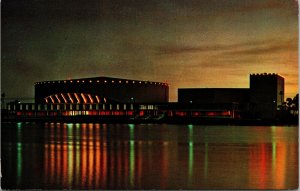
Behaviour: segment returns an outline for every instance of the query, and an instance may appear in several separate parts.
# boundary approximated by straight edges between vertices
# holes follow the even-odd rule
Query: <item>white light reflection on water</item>
[[[192,186],[193,174],[193,170],[194,154],[193,137],[193,125],[188,125],[189,135],[189,156],[188,173],[188,187],[190,188]]]
[[[17,149],[17,185],[19,186],[21,185],[22,173],[22,123],[20,122],[18,123],[17,124],[17,145],[16,143]]]
[[[135,146],[134,135],[134,131],[135,125],[133,124],[129,124],[130,137],[129,141],[130,145],[130,152],[129,156],[130,166],[129,174],[130,184],[131,188],[134,188],[134,177],[135,167],[134,169],[135,165]]]

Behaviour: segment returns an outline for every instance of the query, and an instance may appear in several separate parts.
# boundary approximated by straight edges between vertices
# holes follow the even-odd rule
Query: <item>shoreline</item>
[[[53,122],[76,123],[96,123],[119,124],[188,124],[211,125],[228,125],[255,126],[260,125],[264,126],[277,125],[299,125],[298,119],[283,120],[275,119],[241,119],[219,118],[174,118],[152,119],[134,119],[126,117],[122,118],[123,117],[113,118],[114,117],[101,118],[98,116],[58,116],[52,117],[54,116],[44,117],[28,117],[6,116],[1,116],[1,122]]]

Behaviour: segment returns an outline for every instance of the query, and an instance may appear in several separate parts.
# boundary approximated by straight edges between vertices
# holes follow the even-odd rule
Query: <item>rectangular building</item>
[[[284,101],[284,78],[276,74],[269,74],[265,73],[263,74],[251,74],[250,77],[250,104],[252,105],[254,114],[261,118],[274,118],[276,115],[276,111],[279,110]]]

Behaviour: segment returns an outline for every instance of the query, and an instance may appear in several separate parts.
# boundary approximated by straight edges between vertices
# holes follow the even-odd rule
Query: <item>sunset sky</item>
[[[170,101],[177,101],[177,88],[192,87],[216,87],[249,88],[249,73],[277,73],[285,77],[285,97],[294,97],[298,91],[298,2],[294,0],[81,0],[24,0],[7,0],[2,2],[2,38],[1,89],[9,98],[28,97],[34,97],[34,82],[38,81],[102,76],[167,82],[170,86]]]

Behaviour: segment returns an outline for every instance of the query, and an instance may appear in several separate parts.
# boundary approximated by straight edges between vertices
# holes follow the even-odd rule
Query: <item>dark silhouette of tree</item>
[[[292,108],[294,112],[294,116],[295,114],[298,115],[299,107],[299,94],[295,94],[297,95],[293,98],[292,102],[293,104],[293,108]]]
[[[5,101],[5,93],[2,93],[1,96],[1,109],[3,109],[5,104],[4,99]]]
[[[293,115],[293,116],[298,115],[299,107],[299,94],[297,94],[293,99],[291,98],[287,98],[286,101],[286,106],[289,113]]]
[[[287,98],[286,101],[287,106],[289,111],[291,111],[292,105],[293,103],[293,99],[291,98]]]

